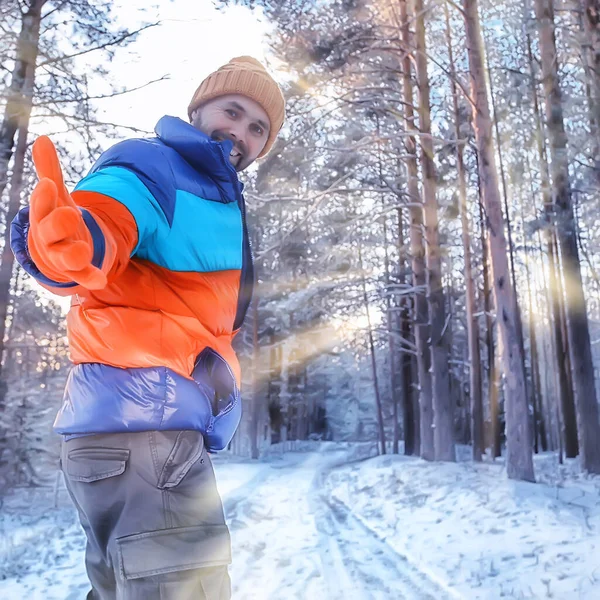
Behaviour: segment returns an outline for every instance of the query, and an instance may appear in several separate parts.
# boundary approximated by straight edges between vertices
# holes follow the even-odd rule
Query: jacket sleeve
[[[165,185],[152,173],[148,176],[136,164],[136,159],[145,158],[137,147],[143,140],[132,140],[115,146],[103,154],[90,173],[79,183],[71,194],[75,202],[79,206],[92,237],[94,250],[92,263],[105,272],[109,283],[122,272],[141,246],[151,244],[159,230],[169,228],[170,224],[162,205],[165,201],[164,192],[162,198],[159,192]],[[11,225],[11,247],[19,264],[44,287],[56,294],[64,296],[85,293],[85,288],[61,277],[60,273],[44,271],[35,263],[28,246],[29,216],[29,207],[25,207],[17,215]],[[154,195],[147,186],[151,180],[154,185]]]

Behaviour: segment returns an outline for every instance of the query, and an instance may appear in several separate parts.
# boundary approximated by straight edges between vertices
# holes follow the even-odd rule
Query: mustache
[[[231,140],[234,144],[234,148],[245,158],[247,154],[247,149],[242,141],[234,138],[225,132],[221,130],[214,130],[210,136],[212,140],[218,141]]]

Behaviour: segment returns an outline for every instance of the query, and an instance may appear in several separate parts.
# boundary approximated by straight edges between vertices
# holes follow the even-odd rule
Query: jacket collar
[[[229,161],[228,157],[233,147],[233,143],[229,140],[218,142],[178,117],[164,116],[158,122],[155,128],[155,133],[162,142],[173,149],[192,166],[195,170],[212,179],[225,197],[232,202],[242,192],[243,186],[239,180],[236,171]]]

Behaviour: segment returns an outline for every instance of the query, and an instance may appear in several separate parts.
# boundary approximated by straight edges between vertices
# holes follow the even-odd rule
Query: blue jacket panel
[[[96,363],[77,364],[69,374],[63,403],[54,423],[54,430],[68,438],[77,436],[103,433],[193,429],[204,433],[208,450],[212,452],[224,449],[233,437],[241,418],[241,400],[238,388],[225,362],[208,348],[201,354],[193,374],[194,380],[187,379],[164,367],[137,369],[122,369]]]

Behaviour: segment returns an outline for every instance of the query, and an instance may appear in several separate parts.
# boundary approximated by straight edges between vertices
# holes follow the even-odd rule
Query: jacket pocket
[[[198,526],[158,530],[117,538],[118,557],[122,578],[129,580],[187,570],[228,565],[231,561],[231,551],[229,531],[226,525],[204,525]]]
[[[79,481],[88,483],[120,475],[125,471],[126,466],[130,453],[128,449],[107,448],[99,447],[84,447],[68,451],[66,465],[62,465],[65,473],[71,480]]]
[[[198,356],[191,376],[207,397],[211,405],[213,417],[216,417],[231,410],[239,397],[239,392],[236,380],[231,368],[224,358],[210,347],[206,347]]]

